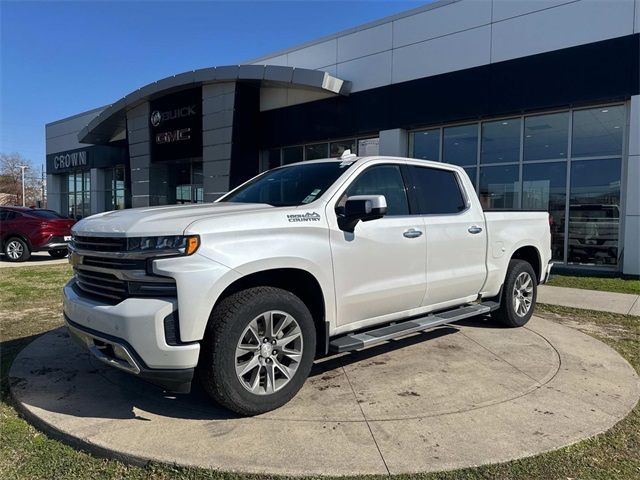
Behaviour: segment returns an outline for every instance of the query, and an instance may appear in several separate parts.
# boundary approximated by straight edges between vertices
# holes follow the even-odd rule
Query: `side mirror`
[[[344,213],[338,216],[338,224],[341,230],[349,232],[353,232],[358,222],[361,221],[365,222],[382,218],[387,212],[387,207],[386,198],[382,195],[360,195],[348,197],[344,207]]]

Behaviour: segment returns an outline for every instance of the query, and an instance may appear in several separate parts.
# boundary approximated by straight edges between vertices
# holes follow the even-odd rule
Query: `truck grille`
[[[127,239],[122,237],[97,237],[77,236],[73,236],[72,243],[73,247],[80,250],[110,252],[123,252],[127,250]]]
[[[124,280],[119,278],[114,274],[74,267],[74,271],[76,278],[76,287],[82,292],[83,296],[87,296],[95,298],[115,304],[127,298],[136,297],[162,297],[169,296],[173,297],[177,296],[177,288],[174,280],[168,278],[164,281],[149,282]]]
[[[177,297],[177,290],[175,282],[172,278],[157,276],[149,272],[147,268],[147,262],[152,261],[152,257],[142,258],[127,252],[127,239],[123,237],[98,237],[78,236],[74,235],[71,243],[72,259],[74,266],[75,280],[75,290],[79,295],[114,304],[131,297]]]
[[[83,265],[120,270],[146,270],[146,260],[142,259],[133,259],[109,257],[87,256],[83,256]]]
[[[91,295],[112,300],[120,301],[128,297],[128,293],[127,282],[118,278],[112,274],[105,273],[74,268],[76,279],[76,285],[83,291]]]

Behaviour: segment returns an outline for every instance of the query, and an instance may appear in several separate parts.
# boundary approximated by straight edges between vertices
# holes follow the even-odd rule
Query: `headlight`
[[[194,235],[188,236],[162,236],[129,238],[127,241],[127,251],[132,252],[163,252],[167,254],[175,254],[190,255],[196,252],[200,244],[199,236]]]

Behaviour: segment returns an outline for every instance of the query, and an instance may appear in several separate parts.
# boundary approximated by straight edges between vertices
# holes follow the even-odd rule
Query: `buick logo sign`
[[[160,124],[162,120],[162,113],[156,110],[152,112],[150,119],[151,123],[154,127],[158,127]]]
[[[157,127],[163,122],[175,120],[189,117],[197,115],[196,109],[196,105],[189,105],[187,106],[181,107],[166,111],[162,111],[156,110],[151,113],[150,120],[152,126]]]

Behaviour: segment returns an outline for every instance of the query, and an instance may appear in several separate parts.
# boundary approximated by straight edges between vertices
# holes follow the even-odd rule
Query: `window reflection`
[[[449,127],[443,129],[443,162],[454,164],[462,166],[467,165],[475,165],[477,162],[477,152],[478,130],[477,124]]]
[[[305,145],[305,160],[314,160],[319,159],[328,158],[328,143],[322,143],[320,144]]]
[[[477,193],[478,190],[476,182],[477,168],[475,167],[465,167],[464,169],[467,174],[469,177]]]
[[[571,168],[571,182],[569,215],[568,262],[593,265],[617,265],[618,249],[618,237],[620,210],[620,193],[621,159],[616,159],[573,161]]]
[[[487,209],[510,209],[517,208],[517,197],[519,172],[519,168],[516,164],[512,166],[503,166],[481,167],[480,173],[479,197],[483,207]]]
[[[356,143],[354,138],[349,140],[345,140],[336,142],[332,142],[330,145],[330,157],[334,158],[341,157],[346,150],[350,150],[352,154],[356,154]]]
[[[412,156],[413,158],[436,161],[439,161],[440,157],[440,129],[433,129],[413,133],[413,149]]]
[[[523,209],[545,210],[550,213],[550,226],[552,238],[552,260],[564,261],[564,240],[566,193],[566,174],[567,166],[566,162],[553,162],[555,163],[531,164],[524,164],[523,169],[522,204]]]
[[[621,155],[624,121],[624,106],[611,106],[585,110],[574,111],[573,122],[572,157],[593,157],[598,156]]]
[[[280,166],[281,158],[280,151],[279,147],[275,149],[269,149],[264,151],[262,157],[262,166],[261,171],[269,170]]]
[[[561,112],[552,114],[532,116],[525,117],[524,136],[524,161],[551,159],[562,159],[567,158],[569,116],[569,112]]]
[[[299,162],[303,160],[303,146],[295,146],[293,147],[286,147],[282,149],[282,162],[285,166],[287,164]]]
[[[519,118],[507,119],[490,122],[483,122],[482,129],[481,163],[502,163],[519,162],[520,150],[521,123]]]

